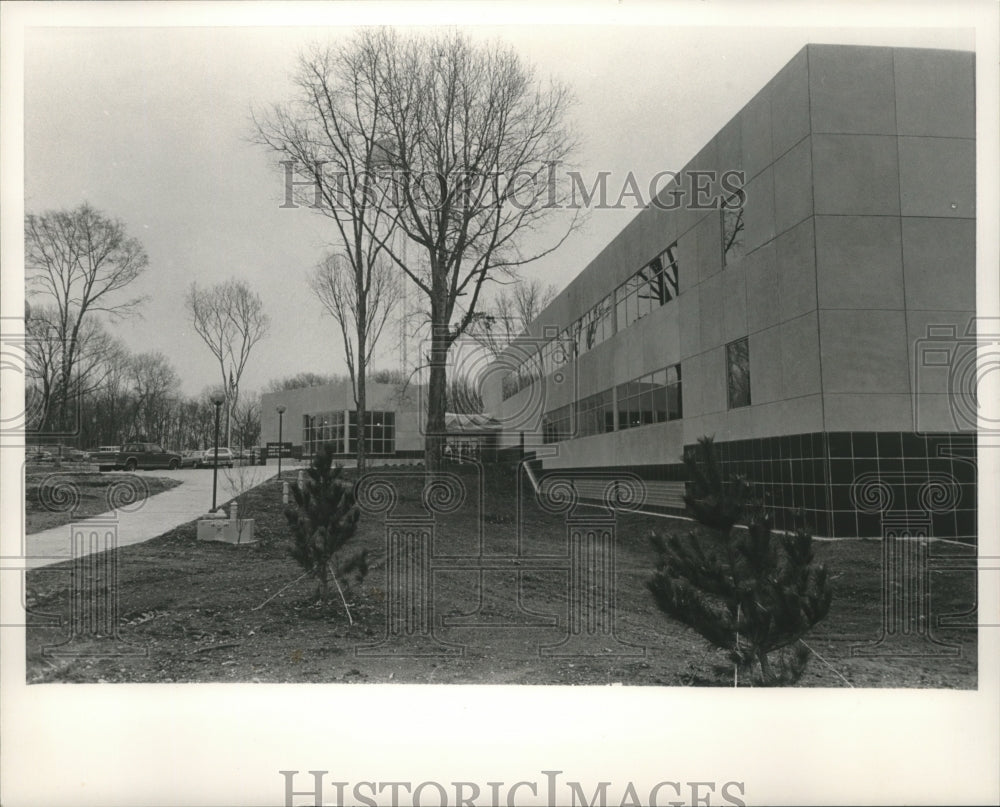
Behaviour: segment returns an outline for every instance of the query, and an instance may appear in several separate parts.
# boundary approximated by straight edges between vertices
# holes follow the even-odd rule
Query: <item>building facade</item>
[[[772,507],[779,526],[790,526],[796,510],[819,536],[878,536],[889,514],[927,514],[927,531],[939,537],[974,537],[976,530],[975,406],[962,399],[960,367],[975,350],[975,129],[973,53],[921,49],[810,45],[798,53],[676,176],[546,309],[491,368],[482,389],[487,411],[503,425],[502,445],[522,444],[535,451],[544,469],[628,470],[646,480],[648,505],[677,509],[685,477],[682,456],[703,435],[714,436],[726,470],[745,474]]]
[[[262,395],[261,406],[262,441],[271,442],[280,442],[292,443],[293,456],[312,457],[324,444],[331,444],[338,459],[353,459],[357,452],[357,414],[351,383],[345,382],[281,391]],[[420,389],[413,385],[384,384],[369,382],[366,387],[366,444],[368,456],[373,459],[423,459],[424,439],[419,413]],[[279,416],[277,408],[284,405],[285,411]]]

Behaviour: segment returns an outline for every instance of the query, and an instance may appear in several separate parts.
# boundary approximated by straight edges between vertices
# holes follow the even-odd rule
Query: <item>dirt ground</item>
[[[70,582],[69,563],[27,572],[27,682],[301,682],[733,686],[732,672],[723,656],[693,631],[660,613],[643,583],[656,565],[648,530],[690,529],[689,522],[622,513],[617,520],[614,630],[576,655],[565,655],[570,584],[566,555],[568,545],[566,519],[526,502],[518,536],[513,485],[493,478],[480,500],[476,477],[467,477],[468,504],[438,520],[433,551],[435,557],[487,556],[495,569],[457,568],[462,562],[442,562],[430,581],[434,635],[402,634],[387,643],[385,515],[365,515],[353,543],[369,549],[370,572],[361,584],[344,592],[355,624],[350,625],[340,597],[316,605],[315,585],[287,555],[289,532],[280,508],[281,482],[273,479],[245,496],[243,514],[255,518],[259,542],[241,546],[197,541],[193,522],[149,542],[118,549],[118,641],[80,636],[67,643]],[[816,542],[816,557],[830,568],[835,595],[829,617],[805,638],[814,655],[799,685],[817,687],[977,687],[976,628],[936,626],[940,616],[962,625],[975,624],[974,548],[934,543],[929,581],[931,638],[917,633],[876,644],[882,632],[882,544],[875,541]],[[399,484],[396,517],[420,513],[420,485],[414,481]]]
[[[131,499],[131,490],[152,496],[179,485],[179,480],[151,476],[116,473],[75,473],[53,471],[25,475],[26,534],[31,534],[104,513],[112,509],[108,503],[108,494],[112,487],[121,484],[128,485],[129,504],[139,499]],[[67,509],[67,505],[72,499],[66,497],[74,497],[78,503],[73,509]]]

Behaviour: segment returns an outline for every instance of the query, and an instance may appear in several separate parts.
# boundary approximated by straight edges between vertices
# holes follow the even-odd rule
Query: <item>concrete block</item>
[[[813,186],[816,213],[838,215],[899,215],[900,207],[899,175],[896,138],[887,136],[814,134],[812,138]]]
[[[844,134],[895,134],[895,114],[892,49],[884,48],[811,45],[808,50],[811,119],[813,132]]]
[[[915,137],[899,137],[899,190],[902,216],[975,218],[975,140]]]
[[[771,102],[769,87],[764,87],[746,106],[740,113],[743,162],[743,169],[746,173],[748,180],[756,176],[772,163]]]
[[[812,214],[813,210],[813,188],[811,142],[807,139],[803,139],[783,156],[776,161],[774,167],[774,197],[775,233],[782,233],[794,226]]]
[[[723,277],[721,272],[704,281],[699,287],[700,327],[700,339],[703,350],[716,347],[723,343]]]
[[[904,304],[901,236],[899,219],[894,217],[816,216],[815,224],[817,278],[820,308],[902,309]]]
[[[825,427],[826,431],[913,431],[912,403],[911,396],[902,394],[854,394],[826,393],[824,397]]]
[[[939,218],[908,218],[902,218],[903,271],[905,280],[906,305],[909,310],[974,310],[976,300],[975,221],[967,219]]]
[[[747,307],[746,323],[748,332],[752,333],[777,324],[780,318],[778,275],[775,244],[771,242],[754,251],[744,261],[746,273]]]
[[[722,282],[723,308],[722,336],[724,344],[747,335],[748,331],[746,259],[735,266],[727,268],[721,275]]]
[[[823,387],[825,393],[909,393],[909,374],[907,370],[907,353],[905,315],[904,311],[834,310],[820,311],[820,341],[822,361]]]
[[[790,399],[813,394],[818,394],[821,390],[819,338],[819,332],[816,312],[810,312],[797,318],[783,322],[780,327],[781,339],[780,359],[782,367],[782,397]]]
[[[894,60],[897,130],[900,135],[918,135],[936,137],[975,137],[974,54],[969,52],[907,48],[894,50]]]
[[[198,540],[223,542],[233,544],[243,544],[254,543],[257,539],[254,532],[254,519],[244,519],[234,520],[226,518],[207,518],[197,521],[197,534]]]
[[[746,187],[746,200],[744,206],[744,249],[747,254],[773,239],[775,235],[775,204],[773,180],[773,169],[767,168],[750,181]]]
[[[750,335],[749,344],[750,373],[752,394],[751,399],[754,405],[769,403],[781,399],[783,394],[782,373],[782,341],[779,325]]]
[[[807,50],[803,49],[778,73],[771,83],[772,152],[776,160],[780,157],[809,133],[810,125]]]
[[[816,285],[816,274],[813,218],[810,218],[775,239],[775,253],[778,281],[778,298],[781,318],[792,318],[817,308]]]

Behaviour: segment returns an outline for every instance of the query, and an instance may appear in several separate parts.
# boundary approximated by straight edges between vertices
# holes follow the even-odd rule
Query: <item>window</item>
[[[534,355],[521,361],[502,381],[502,398],[506,400],[536,381],[558,370],[563,364],[588,351],[641,318],[676,298],[679,292],[678,245],[675,241],[646,265],[548,342]],[[733,197],[742,199],[741,194]]]
[[[680,365],[674,365],[663,370],[659,370],[618,386],[617,391],[618,429],[628,429],[682,418]]]
[[[577,406],[577,436],[580,437],[614,431],[614,413],[612,397],[612,390],[609,389],[580,400]]]
[[[339,410],[303,416],[303,440],[304,452],[308,455],[315,455],[325,444],[332,444],[335,452],[340,454],[345,453],[344,444],[344,412]]]
[[[679,292],[679,284],[677,256],[678,246],[676,241],[657,257],[662,269],[658,276],[660,305],[664,305],[676,297]]]
[[[370,455],[391,455],[395,453],[395,413],[390,411],[367,411],[365,419],[365,439],[366,453]],[[350,411],[348,432],[349,440],[348,453],[353,454],[357,452],[357,411]]]
[[[728,404],[728,408],[732,409],[751,405],[749,353],[748,338],[744,338],[727,344],[726,349]]]
[[[666,368],[667,420],[681,419],[683,416],[681,383],[681,364]]]
[[[617,319],[617,331],[628,327],[639,319],[674,299],[678,293],[677,241],[676,241],[631,277],[616,290],[613,301]],[[607,306],[609,315],[612,307],[612,300],[609,296]]]
[[[616,330],[619,331],[626,329],[628,323],[627,316],[625,295],[626,297],[626,286],[622,284],[615,292],[616,320]]]
[[[547,444],[569,439],[572,435],[572,405],[568,404],[545,414],[542,421],[543,443]]]
[[[744,197],[742,190],[726,199],[722,204],[720,212],[722,219],[721,231],[722,235],[722,261],[723,267],[735,265],[745,256],[744,231],[744,211],[743,207]]]

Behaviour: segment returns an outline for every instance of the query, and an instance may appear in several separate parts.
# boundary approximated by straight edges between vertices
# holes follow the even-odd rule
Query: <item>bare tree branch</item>
[[[270,319],[264,311],[262,299],[242,281],[232,279],[207,289],[200,289],[194,281],[188,291],[185,302],[194,328],[213,354],[219,367],[222,388],[226,393],[226,445],[230,445],[232,430],[232,414],[239,401],[239,385],[253,347],[269,333]]]
[[[71,428],[69,406],[75,392],[71,387],[81,376],[81,350],[88,345],[99,353],[95,314],[102,312],[114,319],[135,315],[145,297],[122,298],[121,294],[139,277],[148,265],[148,258],[140,242],[128,236],[122,222],[109,219],[85,203],[74,210],[51,211],[38,215],[29,213],[25,219],[25,255],[26,289],[29,297],[40,297],[49,307],[43,320],[36,317],[35,336],[39,335],[38,328],[44,326],[46,340],[58,350],[47,357],[59,370],[52,375],[49,368],[38,368],[41,373],[49,373],[54,385],[48,392],[45,402],[46,419],[38,425],[42,430]],[[96,353],[82,361],[100,361]]]

